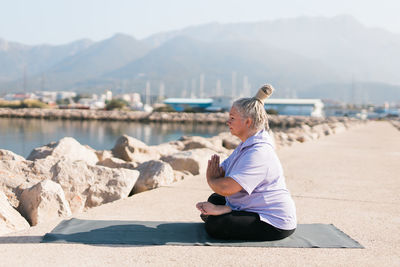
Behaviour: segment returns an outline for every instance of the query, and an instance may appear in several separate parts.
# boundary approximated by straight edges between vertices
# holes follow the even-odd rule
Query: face
[[[231,134],[238,137],[243,141],[243,138],[247,137],[248,131],[249,133],[248,120],[250,119],[243,119],[240,114],[235,107],[232,107],[229,114],[229,118],[227,124],[230,130]]]

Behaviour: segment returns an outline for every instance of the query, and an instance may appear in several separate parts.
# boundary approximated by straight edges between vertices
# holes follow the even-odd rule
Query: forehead
[[[240,114],[236,107],[231,107],[229,114],[232,116],[239,116]]]

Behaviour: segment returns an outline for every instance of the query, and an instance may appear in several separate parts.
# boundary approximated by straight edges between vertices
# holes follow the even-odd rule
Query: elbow
[[[222,196],[226,196],[225,197],[233,195],[236,192],[231,192],[233,191],[226,187],[218,187],[220,188],[215,188],[214,191],[218,194]]]
[[[231,178],[227,177],[211,180],[208,181],[210,188],[216,193],[223,196],[230,196],[240,191],[242,188],[240,185]]]

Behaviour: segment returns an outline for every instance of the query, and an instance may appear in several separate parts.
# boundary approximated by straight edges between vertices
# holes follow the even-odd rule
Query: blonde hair
[[[242,98],[235,101],[232,106],[235,107],[244,119],[248,118],[252,118],[252,123],[251,128],[256,130],[260,130],[265,128],[269,129],[268,121],[268,117],[264,105],[264,100],[270,96],[273,93],[274,89],[271,85],[265,83],[258,91],[255,97],[249,98]]]

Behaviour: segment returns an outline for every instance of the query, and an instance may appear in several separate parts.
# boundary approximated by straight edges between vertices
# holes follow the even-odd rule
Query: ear
[[[252,122],[253,122],[251,118],[246,118],[245,123],[248,128],[250,128],[252,124]]]

